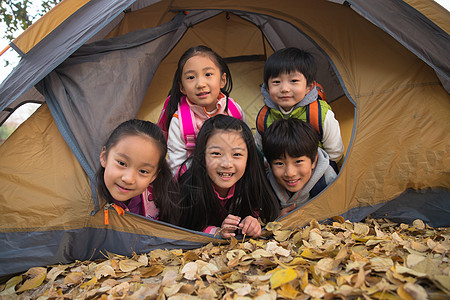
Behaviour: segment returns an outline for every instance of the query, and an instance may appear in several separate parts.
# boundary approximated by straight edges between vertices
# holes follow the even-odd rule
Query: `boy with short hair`
[[[262,140],[264,154],[270,166],[268,173],[268,179],[280,202],[282,210],[282,216],[295,208],[303,205],[318,194],[324,189],[337,177],[336,173],[330,165],[328,154],[322,149],[318,147],[319,143],[318,136],[312,125],[294,118],[275,120],[265,133]]]
[[[333,162],[338,163],[342,157],[344,152],[344,146],[341,136],[339,123],[335,118],[334,114],[327,102],[320,99],[316,82],[315,81],[315,74],[317,69],[314,58],[312,54],[294,47],[279,50],[273,53],[267,60],[264,67],[264,83],[261,89],[265,104],[258,114],[257,121],[257,130],[255,138],[258,146],[261,150],[261,140],[265,130],[277,119],[296,118],[311,123],[319,134],[320,145],[328,154]]]

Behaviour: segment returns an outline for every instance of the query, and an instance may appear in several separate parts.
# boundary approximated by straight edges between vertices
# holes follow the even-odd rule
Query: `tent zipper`
[[[109,203],[104,206],[104,223],[105,225],[109,225],[109,210],[112,206],[115,209],[119,216],[120,215],[124,215],[125,212],[124,209],[117,205],[113,203]]]

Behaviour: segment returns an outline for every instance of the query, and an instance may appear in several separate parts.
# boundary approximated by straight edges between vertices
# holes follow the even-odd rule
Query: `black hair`
[[[263,162],[258,154],[252,133],[247,124],[241,120],[225,115],[217,115],[205,121],[198,135],[196,146],[192,154],[184,164],[190,162],[190,166],[179,180],[181,186],[179,226],[197,230],[203,230],[208,226],[221,226],[222,222],[229,213],[244,218],[248,216],[260,217],[265,221],[273,221],[279,214],[279,206],[278,201],[268,182],[263,166]],[[246,143],[248,156],[244,175],[236,182],[234,195],[227,203],[227,207],[222,206],[214,191],[212,182],[208,175],[206,168],[205,153],[207,142],[211,136],[219,131],[235,131],[239,133]]]
[[[169,167],[166,161],[167,147],[166,140],[160,128],[152,122],[135,119],[131,119],[120,124],[114,129],[103,147],[106,157],[111,149],[123,138],[129,136],[144,136],[152,138],[159,149],[160,155],[158,166],[157,175],[152,184],[153,188],[153,200],[159,210],[159,219],[163,221],[174,221],[169,208],[177,196],[177,189],[175,184]],[[113,198],[110,193],[105,184],[104,178],[105,168],[100,165],[96,173],[97,189],[98,195],[106,200],[110,203],[113,203]]]
[[[170,98],[166,108],[166,119],[164,123],[166,127],[166,131],[168,131],[170,124],[172,118],[177,109],[181,99],[183,95],[180,90],[183,69],[188,59],[189,59],[197,55],[207,56],[219,67],[221,74],[219,75],[226,74],[226,82],[225,87],[221,88],[221,92],[226,96],[226,105],[225,110],[228,110],[228,99],[232,89],[232,80],[231,73],[224,59],[211,49],[209,47],[202,45],[192,47],[185,51],[178,61],[177,69],[174,75],[172,87],[169,93]]]
[[[305,77],[308,85],[314,82],[317,70],[316,62],[313,55],[309,52],[293,47],[289,47],[287,48],[281,49],[275,52],[269,57],[265,63],[264,68],[264,82],[267,89],[268,85],[268,82],[270,78],[276,77],[284,73],[289,73],[297,71],[303,74]]]
[[[284,158],[287,154],[292,157],[297,157],[306,156],[314,162],[318,152],[319,140],[317,132],[311,124],[295,118],[275,120],[267,129],[262,139],[263,151],[268,162],[271,163],[277,159]]]

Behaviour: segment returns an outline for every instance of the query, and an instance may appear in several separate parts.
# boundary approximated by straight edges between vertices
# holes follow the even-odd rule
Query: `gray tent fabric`
[[[450,53],[450,36],[435,24],[416,10],[403,1],[395,0],[379,0],[375,1],[355,0],[349,0],[351,8],[392,36],[436,71],[446,90],[450,93],[450,55],[442,55],[442,53]]]
[[[343,87],[346,87],[341,81],[336,72],[336,69],[328,55],[315,43],[310,38],[297,28],[285,21],[254,14],[234,12],[237,15],[253,23],[261,29],[264,35],[274,50],[281,49],[287,47],[298,47],[312,53],[316,60],[318,68],[316,75],[322,85],[327,87],[326,91],[327,101],[330,103],[344,95]],[[352,101],[349,93],[347,91],[346,96]]]
[[[21,59],[20,63],[8,76],[0,86],[0,109],[1,111],[22,94],[44,78],[48,73],[65,60],[68,56],[74,52],[98,31],[111,21],[133,2],[129,0],[112,1],[108,0],[98,0],[96,1],[90,1],[59,26],[57,30],[53,31]]]
[[[185,241],[168,237],[162,238],[150,235],[146,235],[102,228],[93,228],[85,227],[80,229],[25,232],[6,233],[0,232],[0,240],[4,242],[0,257],[0,276],[12,274],[22,270],[26,270],[32,266],[40,266],[49,265],[57,263],[68,263],[78,260],[92,260],[104,257],[105,253],[100,252],[104,249],[114,249],[115,253],[120,253],[131,257],[135,253],[148,253],[156,249],[191,249],[201,247],[205,243]],[[144,217],[127,212],[123,218],[136,219],[143,219]],[[189,232],[194,231],[174,226],[162,222],[146,220],[148,221],[162,224]],[[196,234],[208,236],[200,232],[195,232]],[[33,249],[33,255],[29,255],[30,249]]]

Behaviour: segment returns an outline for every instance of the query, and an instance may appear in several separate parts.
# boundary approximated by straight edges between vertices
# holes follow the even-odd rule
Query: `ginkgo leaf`
[[[257,249],[251,253],[251,257],[256,258],[254,259],[258,259],[262,257],[270,257],[273,255],[271,254],[265,250],[263,249]]]
[[[420,286],[412,283],[408,283],[403,286],[400,286],[397,290],[398,295],[404,300],[424,300],[428,299],[428,297],[426,291]]]
[[[197,270],[198,275],[202,276],[205,275],[213,275],[219,272],[219,270],[216,265],[199,260],[196,261],[198,268],[198,272]]]
[[[99,280],[101,277],[105,277],[109,276],[114,277],[116,276],[114,269],[109,265],[101,265],[103,266],[99,266],[95,271],[95,275]]]
[[[412,249],[420,252],[424,252],[429,250],[428,246],[417,242],[415,241],[411,241],[411,247]]]
[[[187,280],[192,280],[196,279],[196,278],[198,267],[197,263],[193,262],[188,262],[183,268],[181,272],[183,275],[184,273],[184,278],[189,279]]]
[[[419,219],[415,219],[417,220],[414,220],[412,224],[415,228],[420,230],[425,229],[425,225],[423,221]]]
[[[323,257],[323,255],[317,253],[311,249],[309,248],[307,248],[302,251],[301,256],[305,258],[314,260],[315,259],[319,259]]]
[[[61,265],[53,267],[48,273],[47,272],[46,279],[49,281],[54,281],[56,278],[57,277],[67,269],[67,266]]]
[[[23,275],[17,275],[19,276],[15,276],[11,278],[7,281],[5,285],[5,289],[7,289],[11,287],[14,287],[21,282],[23,277],[21,276]]]
[[[83,273],[81,272],[72,272],[68,274],[67,275],[64,279],[63,285],[69,285],[69,286],[77,284],[83,279]]]
[[[293,269],[289,268],[287,269],[282,269],[277,271],[273,273],[270,279],[270,284],[272,289],[274,289],[297,278],[297,272]]]
[[[164,270],[164,266],[162,265],[157,265],[155,264],[148,267],[143,267],[139,269],[141,276],[145,278],[157,276],[159,274]]]
[[[395,265],[390,257],[375,257],[370,259],[371,268],[375,271],[381,272],[385,272]]]
[[[292,232],[291,230],[278,230],[273,232],[275,239],[280,242],[286,241],[290,236]]]
[[[269,222],[265,227],[266,230],[274,232],[274,231],[279,230],[282,226],[282,224],[277,222]]]
[[[16,291],[19,293],[28,290],[33,289],[41,285],[45,279],[47,274],[47,269],[42,267],[35,267],[30,269],[24,274],[26,275],[30,277],[30,278],[26,280],[22,286]]]
[[[90,281],[85,282],[80,285],[80,288],[84,289],[85,288],[90,287],[97,283],[98,282],[97,277],[94,277],[89,280]]]
[[[124,259],[126,260],[121,260],[119,263],[119,267],[121,271],[126,273],[129,272],[133,271],[138,268],[144,265],[143,264],[143,263],[133,260],[129,259]]]
[[[323,288],[315,286],[311,284],[309,284],[305,287],[304,292],[304,293],[311,296],[311,297],[318,298],[323,298],[325,294],[325,292],[323,289]]]
[[[359,223],[354,223],[354,229],[353,229],[355,234],[362,235],[364,236],[369,235],[368,234],[370,230],[369,226],[365,225],[367,224]]]

